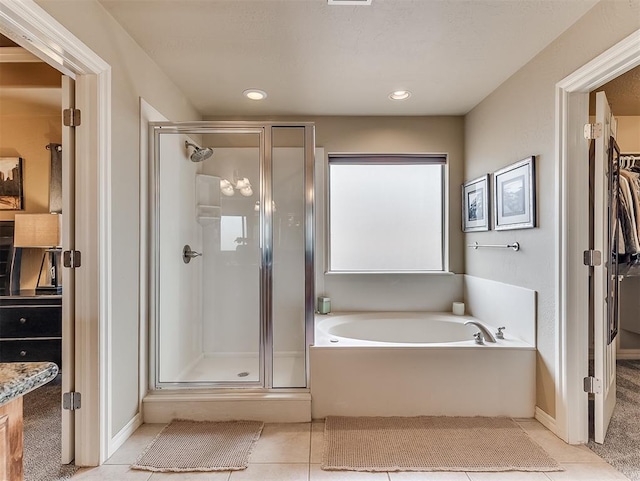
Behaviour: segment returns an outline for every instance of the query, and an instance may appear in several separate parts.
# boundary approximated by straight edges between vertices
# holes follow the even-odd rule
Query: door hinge
[[[597,250],[585,250],[583,253],[583,257],[584,265],[589,266],[598,266],[602,264],[602,259],[601,252]]]
[[[596,139],[602,136],[602,123],[597,123],[593,124],[584,124],[584,135],[585,139],[590,140]]]
[[[602,392],[602,382],[601,380],[591,376],[583,378],[583,388],[586,393],[596,394]]]
[[[69,268],[77,268],[81,266],[81,252],[74,250],[63,251],[63,266]]]
[[[78,109],[63,109],[63,125],[69,127],[76,127],[81,125],[81,111]]]
[[[81,393],[71,391],[73,392],[67,392],[63,394],[63,409],[68,410],[76,410],[81,408]]]

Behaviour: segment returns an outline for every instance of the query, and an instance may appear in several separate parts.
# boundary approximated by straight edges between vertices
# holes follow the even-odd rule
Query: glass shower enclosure
[[[151,233],[150,325],[151,389],[224,387],[228,388],[303,388],[307,386],[308,347],[313,341],[314,290],[313,285],[313,203],[314,125],[309,123],[205,122],[154,122],[150,124],[153,156],[150,179]]]

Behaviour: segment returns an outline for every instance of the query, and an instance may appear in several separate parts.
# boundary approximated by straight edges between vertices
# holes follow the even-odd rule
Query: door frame
[[[111,142],[111,67],[43,9],[32,0],[0,0],[0,32],[62,73],[76,79],[76,107],[82,110],[82,124],[76,130],[76,159],[82,159],[76,163],[76,224],[84,227],[76,230],[75,249],[82,251],[82,265],[76,272],[75,304],[76,326],[75,346],[76,390],[82,393],[82,407],[75,414],[75,463],[80,466],[96,466],[105,461],[108,455],[109,412],[108,399],[109,385],[108,350],[110,335],[110,289],[111,271],[109,165]]]
[[[558,323],[556,334],[556,419],[544,423],[561,438],[571,444],[586,443],[588,439],[588,396],[583,389],[583,378],[588,376],[588,318],[589,294],[587,281],[589,273],[588,267],[583,264],[583,251],[589,249],[589,195],[588,172],[585,165],[588,154],[588,144],[583,135],[583,125],[589,122],[589,92],[640,64],[640,33],[639,29],[556,84],[555,119],[555,148],[557,157],[556,170],[555,200],[557,216],[556,229],[556,316]],[[543,412],[537,419],[546,419]],[[575,175],[580,172],[585,175]]]

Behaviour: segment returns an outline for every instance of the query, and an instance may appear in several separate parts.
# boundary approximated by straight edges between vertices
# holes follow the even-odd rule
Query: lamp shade
[[[46,248],[59,247],[61,244],[60,236],[61,230],[61,214],[56,214],[45,213],[41,214],[16,214],[14,228],[14,247],[21,247]]]

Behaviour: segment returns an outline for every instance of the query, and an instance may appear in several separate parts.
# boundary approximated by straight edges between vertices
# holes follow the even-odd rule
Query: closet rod
[[[479,248],[510,248],[514,250],[514,251],[518,251],[520,249],[520,245],[517,241],[511,244],[503,245],[505,244],[499,245],[483,245],[477,243],[477,242],[473,242],[475,243],[467,246],[472,247],[477,250]]]

